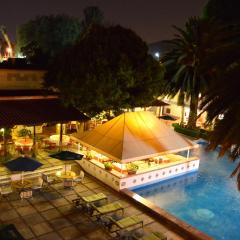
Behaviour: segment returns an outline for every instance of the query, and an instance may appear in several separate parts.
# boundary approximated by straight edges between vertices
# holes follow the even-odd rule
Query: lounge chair
[[[74,202],[75,207],[79,208],[88,207],[89,205],[90,204],[102,201],[102,200],[107,201],[107,196],[105,194],[101,193],[96,193],[98,194],[94,194],[87,196],[81,196],[77,198],[72,200],[73,204]]]
[[[124,212],[124,209],[122,205],[120,203],[116,202],[115,203],[111,203],[98,207],[94,205],[96,204],[90,204],[90,213],[91,217],[97,217],[98,220],[101,216],[117,212],[121,212],[122,216]]]
[[[130,216],[122,218],[123,219],[115,220],[113,217],[109,216],[105,216],[104,218],[109,220],[108,229],[110,233],[119,232],[117,231],[123,230],[134,227],[134,229],[141,228],[143,228],[143,220],[141,219],[137,216]]]

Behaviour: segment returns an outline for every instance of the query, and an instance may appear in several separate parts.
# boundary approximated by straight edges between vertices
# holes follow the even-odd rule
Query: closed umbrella
[[[37,169],[43,165],[43,164],[34,159],[27,157],[19,157],[6,163],[5,164],[6,167],[11,171],[21,171],[23,176],[23,172],[28,171],[33,171]],[[23,177],[22,178],[22,183],[23,181]]]

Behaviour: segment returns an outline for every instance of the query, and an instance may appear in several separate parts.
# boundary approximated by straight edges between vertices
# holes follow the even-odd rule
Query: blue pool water
[[[235,164],[229,162],[226,156],[220,159],[217,158],[218,152],[206,152],[203,145],[200,148],[200,167],[198,172],[179,177],[169,180],[133,190],[135,192],[190,224],[218,240],[240,240],[240,193],[237,189],[235,180],[229,177],[231,172],[234,168]]]

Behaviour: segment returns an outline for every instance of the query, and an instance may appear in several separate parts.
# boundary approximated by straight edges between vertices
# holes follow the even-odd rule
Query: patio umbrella
[[[75,153],[76,152],[66,151],[60,151],[62,152],[57,152],[59,153],[49,155],[50,157],[58,159],[62,161],[66,161],[64,162],[68,161],[75,160],[80,160],[82,159],[84,155]],[[66,165],[65,167],[65,172],[66,170]]]
[[[23,172],[28,171],[33,171],[37,169],[42,166],[42,163],[41,163],[34,159],[27,157],[19,157],[6,163],[5,164],[6,167],[11,171],[21,171],[23,176]],[[23,178],[22,176],[22,180],[23,182]]]
[[[60,152],[53,154],[49,155],[50,157],[58,159],[64,161],[77,160],[81,160],[83,156],[82,154],[78,154],[74,152],[68,151],[60,151]]]

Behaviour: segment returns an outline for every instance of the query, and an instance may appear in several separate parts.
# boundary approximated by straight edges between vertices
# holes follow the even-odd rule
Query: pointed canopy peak
[[[176,152],[194,147],[194,144],[190,141],[182,137],[162,121],[157,118],[150,112],[145,111],[143,112],[126,112],[120,115],[91,131],[76,136],[82,144],[115,160],[123,162],[130,162],[136,160],[144,159],[165,153]]]

